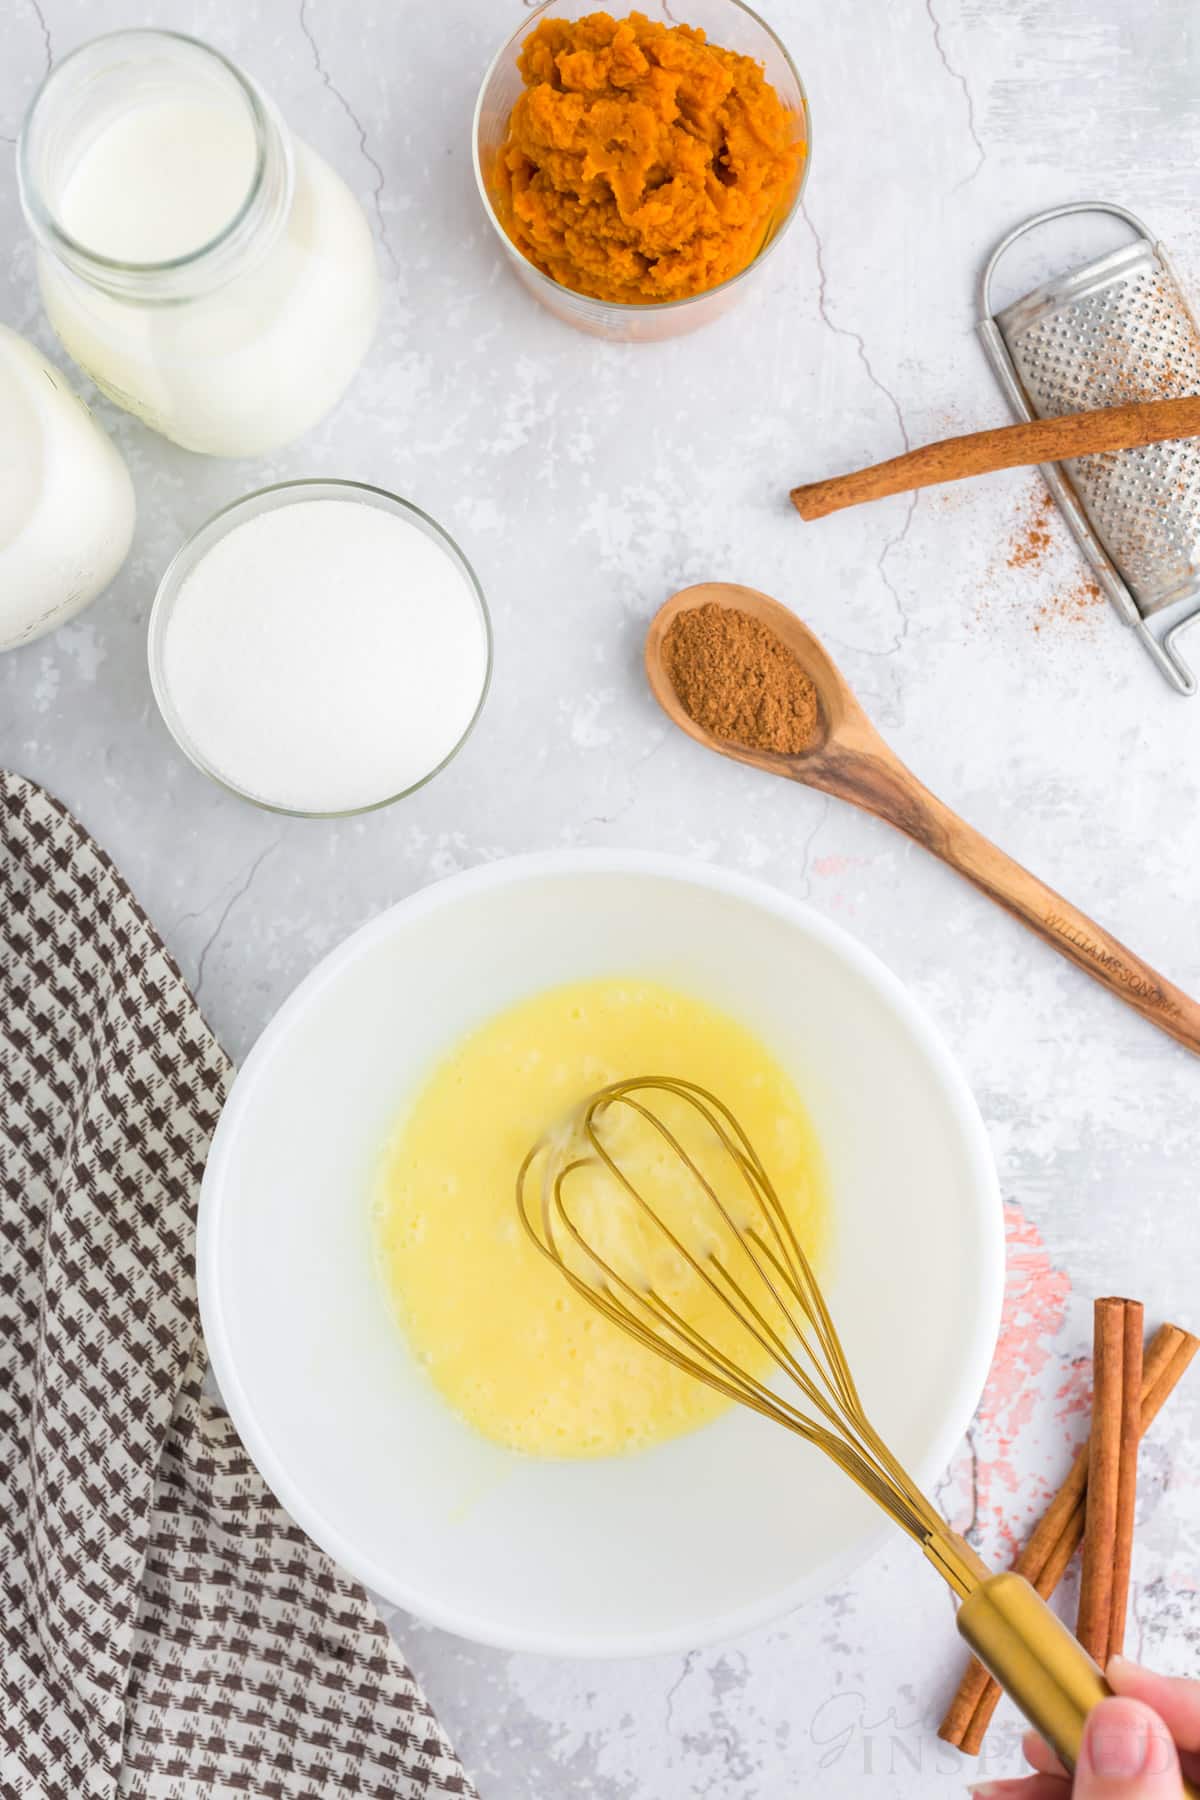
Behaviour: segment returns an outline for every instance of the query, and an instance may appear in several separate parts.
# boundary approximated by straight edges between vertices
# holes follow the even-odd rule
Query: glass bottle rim
[[[189,271],[217,252],[236,243],[262,194],[272,139],[280,140],[286,160],[288,192],[291,186],[291,157],[281,122],[259,88],[234,61],[213,46],[189,34],[155,27],[131,27],[100,34],[84,42],[55,63],[39,84],[26,111],[17,144],[16,162],[19,193],[26,217],[38,241],[72,265],[92,271],[149,280]],[[32,165],[32,131],[38,111],[73,64],[102,47],[137,40],[149,40],[184,46],[219,64],[232,78],[246,104],[254,133],[255,161],[248,188],[237,209],[216,234],[203,243],[175,257],[147,262],[106,256],[68,231],[44,198]]]

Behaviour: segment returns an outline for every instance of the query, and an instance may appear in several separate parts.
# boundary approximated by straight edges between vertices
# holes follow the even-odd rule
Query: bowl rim
[[[544,273],[512,241],[494,207],[481,164],[479,149],[480,125],[485,98],[500,65],[515,45],[518,49],[537,21],[554,8],[561,0],[542,0],[527,11],[521,24],[510,33],[488,63],[479,88],[472,117],[471,156],[477,191],[484,213],[506,253],[538,287],[561,302],[563,295],[616,320],[660,316],[700,304],[737,287],[765,263],[801,212],[811,166],[813,133],[812,110],[805,82],[786,44],[767,20],[744,0],[725,0],[732,9],[749,17],[776,46],[797,86],[800,114],[804,129],[804,159],[793,199],[777,228],[745,267],[714,286],[698,293],[664,301],[628,302],[605,300],[567,287]]]
[[[226,1406],[252,1460],[285,1509],[334,1561],[376,1594],[438,1628],[486,1647],[565,1658],[611,1660],[707,1648],[779,1619],[803,1603],[829,1592],[891,1540],[893,1527],[884,1519],[853,1546],[804,1576],[744,1605],[715,1615],[701,1626],[591,1635],[504,1624],[440,1602],[421,1587],[419,1574],[403,1580],[359,1551],[295,1484],[239,1377],[229,1339],[221,1287],[219,1247],[226,1216],[222,1189],[240,1130],[278,1043],[349,967],[405,923],[473,894],[546,877],[618,874],[662,878],[741,900],[803,931],[859,974],[890,1009],[925,1056],[959,1126],[971,1173],[962,1197],[976,1215],[985,1249],[977,1273],[980,1289],[970,1337],[948,1379],[942,1422],[912,1473],[926,1489],[942,1474],[975,1415],[998,1340],[1005,1279],[1006,1239],[1000,1182],[979,1105],[941,1033],[906,986],[873,951],[808,904],[749,875],[655,851],[582,848],[519,854],[436,880],[401,899],[349,934],[302,979],[268,1022],[242,1064],[227,1097],[208,1156],[198,1206],[196,1267],[199,1309],[210,1362]]]

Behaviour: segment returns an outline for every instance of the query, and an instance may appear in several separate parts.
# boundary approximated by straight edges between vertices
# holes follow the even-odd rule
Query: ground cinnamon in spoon
[[[677,614],[663,641],[664,664],[683,708],[693,720],[715,736],[745,748],[784,754],[798,754],[813,747],[820,735],[821,717],[816,687],[783,641],[758,619],[742,611],[710,602]]]

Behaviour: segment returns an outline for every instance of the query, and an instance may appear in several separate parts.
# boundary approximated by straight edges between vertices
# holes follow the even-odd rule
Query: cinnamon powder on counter
[[[1012,569],[1039,565],[1052,542],[1050,519],[1055,503],[1050,491],[1045,489],[1036,503],[1028,520],[1022,524],[1010,545],[1006,564]]]
[[[1066,534],[1055,527],[1056,505],[1050,491],[1039,483],[1023,502],[1005,551],[1005,567],[1035,575],[1048,566],[1055,567],[1069,547]],[[1079,574],[1042,598],[1033,615],[1034,633],[1059,633],[1062,627],[1088,629],[1106,603],[1100,587],[1086,574]],[[977,605],[978,618],[991,611],[994,595],[984,594]]]
[[[1035,632],[1040,632],[1044,625],[1058,622],[1081,623],[1090,620],[1096,608],[1105,606],[1105,596],[1096,582],[1081,577],[1070,588],[1052,595],[1039,608],[1034,627]]]
[[[813,747],[821,734],[821,714],[816,686],[781,639],[753,615],[710,602],[678,614],[663,639],[664,664],[684,710],[698,724],[718,738],[745,748],[782,754],[799,754]]]

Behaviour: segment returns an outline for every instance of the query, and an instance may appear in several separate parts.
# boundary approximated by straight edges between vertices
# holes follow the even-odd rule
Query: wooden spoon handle
[[[878,498],[997,470],[1125,449],[1200,434],[1200,397],[1188,397],[1130,403],[983,431],[930,444],[864,469],[792,489],[791,500],[804,519],[810,520]]]
[[[823,754],[796,759],[797,778],[863,807],[900,829],[962,875],[1059,952],[1151,1022],[1195,1053],[1200,1053],[1200,1005],[1095,922],[992,843],[928,791],[881,743],[875,751],[832,749]]]

